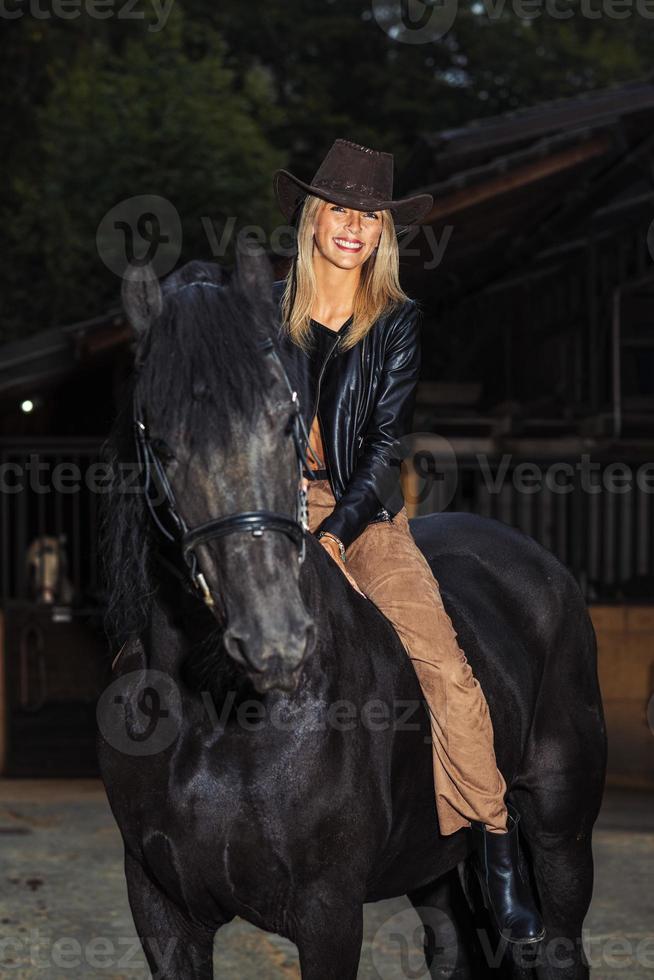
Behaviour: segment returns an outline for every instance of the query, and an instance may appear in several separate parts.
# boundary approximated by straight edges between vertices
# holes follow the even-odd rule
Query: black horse
[[[303,980],[354,980],[361,953],[363,903],[407,894],[426,923],[426,952],[432,975],[478,980],[498,956],[494,936],[473,927],[485,922],[463,864],[471,847],[466,830],[441,837],[436,817],[428,718],[414,671],[394,628],[372,603],[356,592],[314,537],[307,534],[305,561],[299,563],[297,543],[284,533],[233,533],[198,541],[188,568],[150,514],[144,493],[133,491],[135,404],[150,445],[188,528],[223,516],[264,509],[295,518],[298,469],[292,431],[294,407],[279,362],[260,347],[276,326],[268,262],[243,258],[228,284],[214,264],[191,262],[165,280],[126,281],[123,292],[126,311],[138,334],[133,390],[110,441],[118,482],[110,496],[103,549],[110,577],[110,619],[116,644],[129,639],[98,707],[98,755],[108,798],[124,842],[126,879],[133,918],[155,978],[211,978],[215,930],[237,915],[298,945]],[[581,593],[567,569],[530,538],[498,522],[460,512],[412,519],[411,530],[433,569],[461,643],[488,699],[496,736],[496,753],[516,808],[548,936],[523,963],[506,953],[502,968],[509,975],[575,980],[589,975],[579,938],[592,891],[591,833],[601,801],[605,763],[605,731],[597,678],[595,636]],[[212,611],[189,586],[192,571],[216,603]]]

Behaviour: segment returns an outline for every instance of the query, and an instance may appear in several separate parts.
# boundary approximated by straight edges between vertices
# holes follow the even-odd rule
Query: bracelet
[[[322,530],[317,535],[317,539],[319,540],[323,537],[327,537],[332,540],[335,541],[339,549],[340,557],[343,562],[346,562],[346,556],[345,547],[342,541],[336,536],[330,532]]]

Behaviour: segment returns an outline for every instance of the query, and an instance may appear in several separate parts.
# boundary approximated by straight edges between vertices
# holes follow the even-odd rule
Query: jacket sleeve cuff
[[[392,519],[405,503],[400,479],[398,459],[396,464],[380,463],[386,467],[390,465],[392,469],[382,481],[385,490],[383,503],[373,490],[374,478],[369,474],[366,484],[354,481],[336,504],[332,512],[326,516],[314,532],[327,531],[337,536],[347,549],[383,507]]]
[[[342,542],[346,550],[352,543],[363,529],[363,526],[359,529],[354,530],[346,525],[342,519],[338,519],[338,515],[331,514],[321,522],[314,532],[316,535],[321,531],[327,531],[339,538]]]
[[[335,510],[326,517],[316,529],[314,533],[317,535],[320,531],[327,531],[339,538],[347,549],[363,530],[368,522],[367,520],[361,521],[359,516],[355,525],[344,513]]]

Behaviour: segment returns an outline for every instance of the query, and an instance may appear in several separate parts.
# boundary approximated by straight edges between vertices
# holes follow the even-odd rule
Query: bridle
[[[175,495],[163,465],[152,446],[145,420],[145,416],[135,390],[133,398],[133,426],[138,463],[144,480],[143,489],[150,517],[164,540],[173,550],[173,557],[171,561],[158,552],[158,560],[187,585],[211,608],[215,608],[215,599],[199,566],[196,549],[199,545],[235,532],[249,533],[255,538],[261,538],[265,530],[281,531],[298,546],[300,565],[305,559],[308,524],[307,492],[304,487],[303,468],[309,437],[301,413],[298,395],[291,385],[272,338],[268,337],[258,345],[259,350],[276,359],[290,393],[293,413],[291,430],[298,464],[298,486],[295,518],[266,510],[246,511],[211,520],[190,529],[179,511]],[[211,285],[200,281],[198,285]]]

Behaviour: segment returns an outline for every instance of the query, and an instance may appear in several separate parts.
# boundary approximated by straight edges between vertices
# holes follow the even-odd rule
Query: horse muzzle
[[[257,641],[242,631],[238,631],[235,627],[228,627],[225,631],[223,641],[228,654],[238,663],[244,667],[258,693],[264,693],[274,689],[291,692],[296,689],[304,662],[314,649],[315,641],[315,627],[309,619],[303,629],[293,632],[292,637],[284,641],[280,639],[273,643]]]
[[[288,693],[295,691],[298,685],[301,672],[302,664],[292,670],[273,662],[272,664],[261,671],[249,671],[249,676],[256,691],[261,694],[276,690]]]

